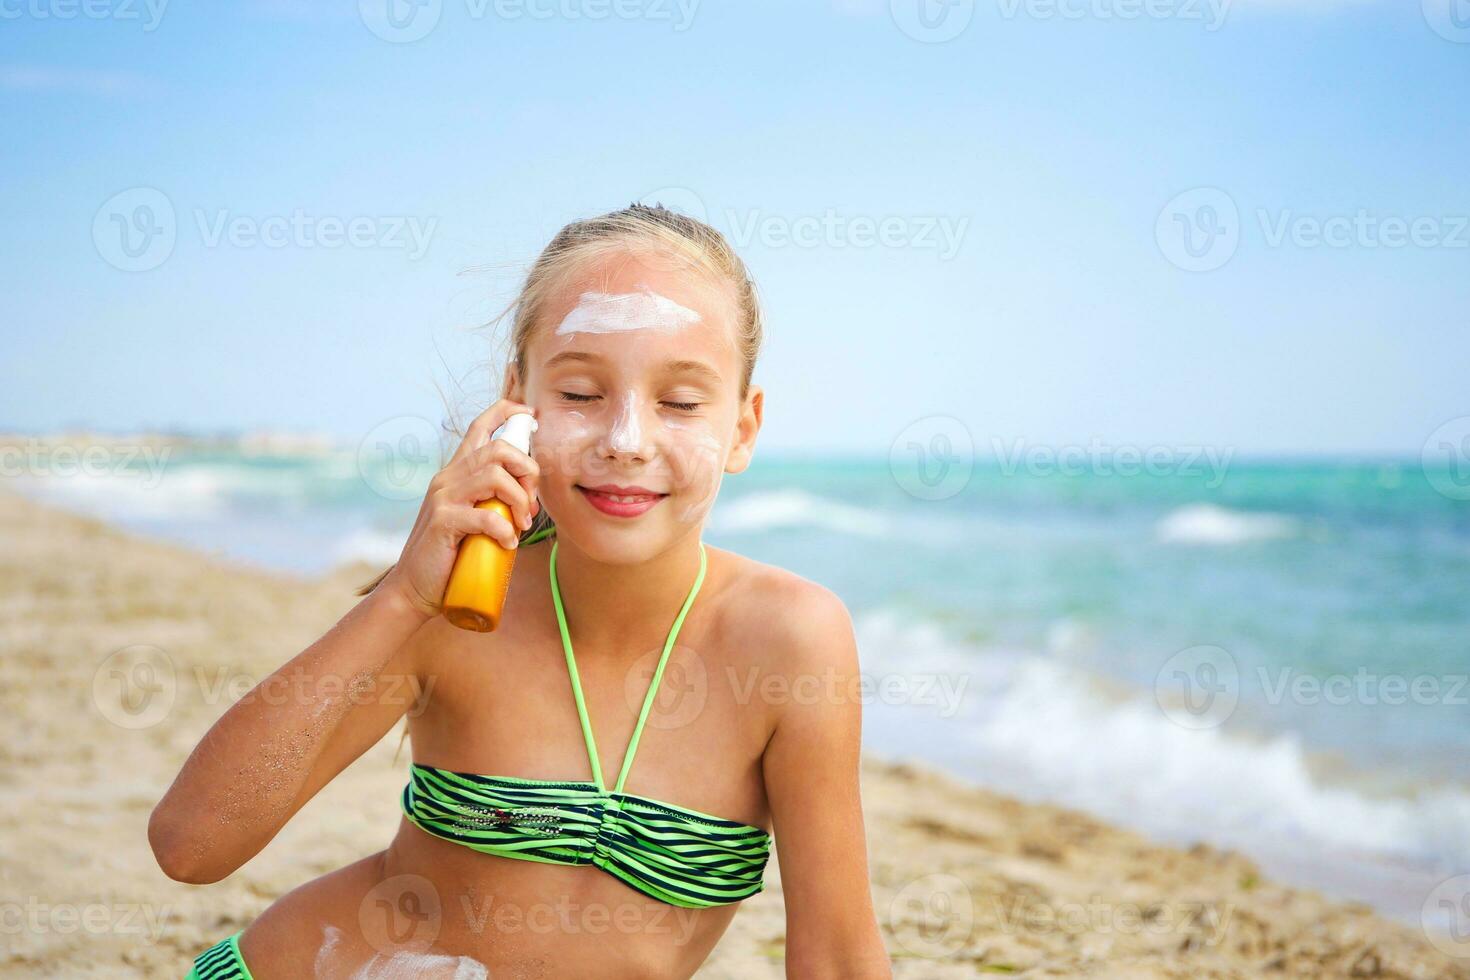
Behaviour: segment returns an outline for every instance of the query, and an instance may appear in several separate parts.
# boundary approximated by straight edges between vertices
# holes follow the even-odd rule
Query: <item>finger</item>
[[[531,497],[514,477],[501,466],[492,466],[468,476],[451,490],[451,499],[456,503],[474,504],[494,498],[510,506],[516,525],[521,528],[529,526],[531,518]]]
[[[455,507],[446,517],[446,524],[457,533],[463,536],[478,534],[487,535],[507,550],[513,550],[518,546],[519,532],[497,511],[476,509],[472,507]]]
[[[450,463],[457,461],[487,444],[495,430],[508,418],[513,414],[533,412],[529,406],[507,399],[501,399],[482,412],[469,426],[459,446],[451,458]]]
[[[528,516],[533,516],[539,507],[535,503],[540,475],[540,467],[534,458],[522,452],[517,448],[501,440],[496,440],[469,455],[460,465],[472,475],[488,470],[503,469],[515,479],[531,502]]]

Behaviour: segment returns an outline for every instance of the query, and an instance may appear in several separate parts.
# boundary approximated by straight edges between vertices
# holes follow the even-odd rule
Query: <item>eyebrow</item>
[[[667,373],[686,373],[698,375],[715,384],[720,384],[723,380],[721,373],[702,361],[686,359],[664,361],[660,368]],[[604,360],[600,355],[584,351],[561,351],[546,361],[544,367],[550,369],[564,363],[595,363]]]

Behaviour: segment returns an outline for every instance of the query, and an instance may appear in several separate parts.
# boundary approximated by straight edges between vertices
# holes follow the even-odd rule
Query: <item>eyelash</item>
[[[568,392],[559,392],[563,400],[576,403],[584,403],[596,400],[599,396]],[[692,412],[701,406],[699,402],[678,402],[666,401],[661,403],[675,410],[683,412]]]

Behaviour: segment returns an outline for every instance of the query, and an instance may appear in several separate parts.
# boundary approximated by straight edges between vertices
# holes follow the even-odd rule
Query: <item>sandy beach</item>
[[[200,888],[171,882],[156,867],[145,838],[149,812],[198,738],[238,695],[325,630],[355,601],[352,590],[372,570],[357,566],[311,581],[248,569],[0,493],[0,603],[4,604],[0,707],[4,730],[0,779],[0,899],[4,906],[0,975],[48,977],[182,977],[200,949],[247,924],[277,897],[306,880],[384,848],[394,831],[408,759],[396,729],[315,798],[255,860],[222,883]],[[1268,881],[1245,857],[1200,846],[1185,850],[1159,846],[1074,811],[1024,804],[916,766],[869,758],[864,773],[873,892],[897,977],[940,978],[994,973],[1042,977],[1470,977],[1470,961],[1447,958],[1418,931],[1352,906]],[[783,898],[774,860],[765,892],[748,902],[699,975],[710,978],[782,977]],[[148,698],[120,698],[120,676]]]

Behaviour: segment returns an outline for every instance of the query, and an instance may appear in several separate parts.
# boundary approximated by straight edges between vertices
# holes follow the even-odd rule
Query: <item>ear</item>
[[[753,456],[757,436],[763,420],[763,391],[759,386],[751,385],[743,404],[736,428],[736,438],[728,457],[724,471],[733,474],[743,472],[748,466]]]

